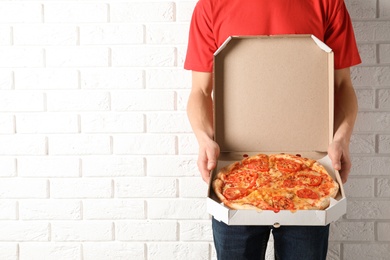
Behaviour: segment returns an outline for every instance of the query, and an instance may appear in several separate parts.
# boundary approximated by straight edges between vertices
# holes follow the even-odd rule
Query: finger
[[[343,153],[335,149],[330,149],[328,153],[330,160],[331,158],[332,163],[332,167],[336,170],[340,171],[342,168],[341,160],[342,154]]]

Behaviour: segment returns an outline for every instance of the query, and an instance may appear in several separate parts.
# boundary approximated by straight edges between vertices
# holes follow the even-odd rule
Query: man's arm
[[[350,68],[344,68],[346,69],[335,70],[334,79],[335,90],[334,95],[335,112],[334,113],[335,117],[334,122],[334,139],[328,149],[328,154],[332,161],[333,167],[339,171],[344,184],[347,180],[351,169],[351,165],[349,147],[351,137],[357,114],[358,108],[357,100],[350,76]]]
[[[211,96],[213,87],[212,84],[212,73],[200,72],[192,71],[192,89],[188,100],[187,111],[188,117],[199,145],[198,166],[203,179],[207,184],[210,180],[210,171],[216,167],[217,158],[219,155],[219,146],[213,140],[214,131],[213,130],[213,109],[212,96]]]

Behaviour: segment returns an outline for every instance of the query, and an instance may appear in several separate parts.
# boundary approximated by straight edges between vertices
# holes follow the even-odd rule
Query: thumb
[[[328,151],[328,154],[332,162],[332,167],[336,170],[341,170],[341,162],[342,152],[336,149],[332,149]]]

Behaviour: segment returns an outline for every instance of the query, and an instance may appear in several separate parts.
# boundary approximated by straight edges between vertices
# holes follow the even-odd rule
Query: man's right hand
[[[210,174],[212,170],[216,167],[217,163],[217,159],[219,155],[220,151],[219,145],[214,141],[210,139],[209,140],[199,143],[199,152],[197,165],[200,172],[203,180],[207,183],[211,182],[210,181]]]

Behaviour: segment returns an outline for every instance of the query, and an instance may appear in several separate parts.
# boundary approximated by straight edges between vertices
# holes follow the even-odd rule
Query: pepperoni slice
[[[233,173],[235,174],[228,175],[225,181],[231,185],[235,187],[250,188],[252,188],[256,183],[257,177],[258,179],[258,175],[256,172],[250,171],[246,171],[242,170],[244,171],[240,171]]]
[[[298,185],[298,181],[290,179],[286,179],[288,180],[284,180],[283,183],[283,187],[289,188],[293,188]]]
[[[287,159],[283,158],[280,158],[276,160],[276,165],[277,169],[283,173],[291,173],[299,171],[301,168],[301,164],[298,163],[292,160]]]
[[[315,199],[319,199],[319,195],[310,189],[305,188],[300,190],[299,190],[296,192],[298,197],[303,198]]]
[[[269,170],[269,161],[268,156],[264,155],[263,155],[256,158],[248,159],[249,160],[244,160],[243,163],[247,168],[262,172],[265,172]]]
[[[299,180],[301,181],[303,185],[314,186],[319,186],[322,182],[322,177],[320,176],[315,175],[311,174],[302,174],[298,175]]]
[[[247,195],[248,194],[248,190],[245,188],[240,188],[235,187],[231,188],[227,188],[223,193],[224,197],[229,200],[235,200],[243,197]]]

